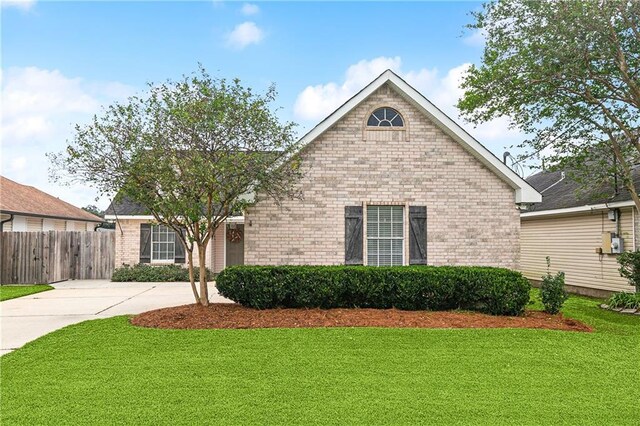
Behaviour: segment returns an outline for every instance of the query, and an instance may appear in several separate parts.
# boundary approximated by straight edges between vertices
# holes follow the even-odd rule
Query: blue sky
[[[482,53],[483,37],[463,29],[471,20],[470,12],[480,7],[480,3],[468,2],[249,2],[67,2],[2,0],[2,174],[21,183],[33,185],[80,206],[95,202],[93,191],[79,185],[64,187],[48,182],[46,152],[61,151],[72,134],[73,124],[86,122],[101,107],[144,89],[146,82],[156,82],[193,72],[200,61],[213,75],[230,78],[238,77],[248,86],[263,91],[272,82],[277,85],[281,119],[299,122],[301,132],[311,127],[388,67],[392,68],[456,120],[457,112],[453,106],[460,95],[459,80],[469,63],[478,63]],[[516,131],[508,130],[506,119],[467,129],[500,157],[505,147],[520,141],[523,136]],[[104,208],[108,202],[103,199],[96,204]]]

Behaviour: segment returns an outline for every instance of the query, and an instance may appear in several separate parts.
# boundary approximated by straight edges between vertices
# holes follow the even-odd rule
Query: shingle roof
[[[127,197],[120,197],[120,198],[111,202],[111,203],[105,212],[106,215],[128,216],[145,215],[150,215],[149,211],[144,207],[140,204],[134,201]]]
[[[23,185],[4,177],[0,176],[0,212],[18,214],[29,216],[50,217],[64,219],[95,222],[103,222],[103,219],[31,186]]]
[[[614,188],[610,185],[603,184],[597,187],[592,187],[586,190],[580,188],[580,184],[571,178],[568,173],[562,181],[562,171],[543,171],[531,176],[526,179],[529,184],[542,194],[542,202],[535,204],[531,207],[530,211],[541,211],[577,207],[587,205],[627,201],[631,200],[630,194],[621,183],[618,192],[614,197]],[[640,168],[637,167],[633,169],[634,180],[636,187],[640,187]]]

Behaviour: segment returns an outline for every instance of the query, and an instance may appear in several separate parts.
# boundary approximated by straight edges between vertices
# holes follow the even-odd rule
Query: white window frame
[[[406,228],[405,207],[404,205],[387,205],[374,204],[366,206],[366,226],[365,231],[366,257],[366,264],[373,266],[401,266],[405,265],[405,244],[406,246],[405,237],[407,232]],[[378,237],[373,237],[369,236],[369,210],[373,208],[378,209],[382,207],[387,207],[392,208],[391,217],[391,237],[380,237],[379,226],[380,222],[378,212],[378,219],[376,222],[378,225]],[[391,250],[390,254],[391,258],[391,265],[380,265],[380,255],[379,244],[378,242],[377,259],[376,264],[369,264],[369,240],[391,240]],[[402,259],[399,265],[394,264],[393,259],[394,259],[393,244],[394,239],[401,241],[401,251]],[[402,235],[401,237],[393,237],[393,223],[401,223]],[[393,214],[393,207],[397,208],[401,208],[401,215],[400,213],[401,222],[394,221],[395,217]]]
[[[151,225],[151,263],[175,263],[175,247],[176,243],[175,238],[175,231],[171,230],[171,229],[164,225]],[[154,243],[165,244],[171,244],[171,241],[155,241],[154,238],[156,234],[155,230],[158,230],[158,234],[162,227],[168,235],[170,233],[174,235],[173,246],[173,257],[165,259],[158,259],[154,257],[155,252],[154,247]]]

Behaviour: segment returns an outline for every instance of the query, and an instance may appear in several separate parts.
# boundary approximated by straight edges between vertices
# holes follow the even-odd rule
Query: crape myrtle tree
[[[205,268],[206,249],[217,228],[231,215],[242,211],[252,200],[254,194],[271,198],[279,204],[283,199],[297,197],[296,183],[301,177],[298,144],[293,131],[294,123],[281,123],[270,106],[275,99],[276,91],[272,85],[264,94],[257,94],[245,87],[236,79],[230,81],[211,77],[201,65],[199,71],[178,81],[170,81],[160,84],[150,84],[147,92],[106,108],[87,125],[77,126],[73,139],[69,141],[65,152],[50,155],[53,178],[69,183],[82,182],[94,187],[101,195],[130,198],[145,207],[157,223],[171,228],[185,249],[192,291],[197,303],[208,305],[207,275]],[[197,252],[199,265],[199,292],[194,277],[194,256]]]
[[[614,178],[629,191],[636,206],[640,210],[640,199],[631,173],[640,158],[640,2],[599,0],[569,1],[543,1],[509,0],[487,2],[481,10],[473,14],[475,22],[468,26],[470,30],[482,32],[486,40],[481,64],[470,68],[462,83],[465,93],[458,103],[458,107],[467,120],[477,124],[502,116],[510,117],[512,125],[533,136],[519,146],[523,150],[519,160],[529,165],[540,161],[557,169],[566,169],[583,187],[610,188]]]

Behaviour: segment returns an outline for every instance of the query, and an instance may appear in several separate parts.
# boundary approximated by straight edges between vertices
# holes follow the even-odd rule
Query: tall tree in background
[[[468,120],[477,124],[502,116],[510,117],[514,126],[532,135],[531,139],[520,145],[526,152],[520,156],[522,161],[542,159],[555,167],[568,169],[578,181],[590,186],[602,185],[615,176],[629,191],[636,206],[640,210],[640,198],[632,177],[632,170],[640,160],[640,2],[599,0],[571,1],[544,1],[510,0],[488,2],[480,12],[474,13],[475,22],[468,27],[485,35],[486,43],[481,65],[471,67],[463,82],[465,93],[457,106]]]
[[[197,302],[208,306],[207,274],[205,269],[206,249],[217,228],[232,214],[242,211],[256,192],[277,201],[297,196],[296,183],[300,177],[298,146],[293,133],[294,123],[281,123],[269,107],[277,95],[273,86],[263,95],[255,94],[236,79],[231,81],[213,78],[201,67],[199,72],[178,81],[168,81],[162,84],[150,84],[148,93],[130,98],[127,103],[110,105],[87,126],[77,126],[74,139],[68,143],[66,152],[50,155],[53,177],[58,180],[84,182],[97,189],[101,195],[127,197],[143,205],[157,222],[174,230],[176,237],[185,248],[192,291]],[[199,292],[194,279],[194,256],[197,248],[200,272]]]

